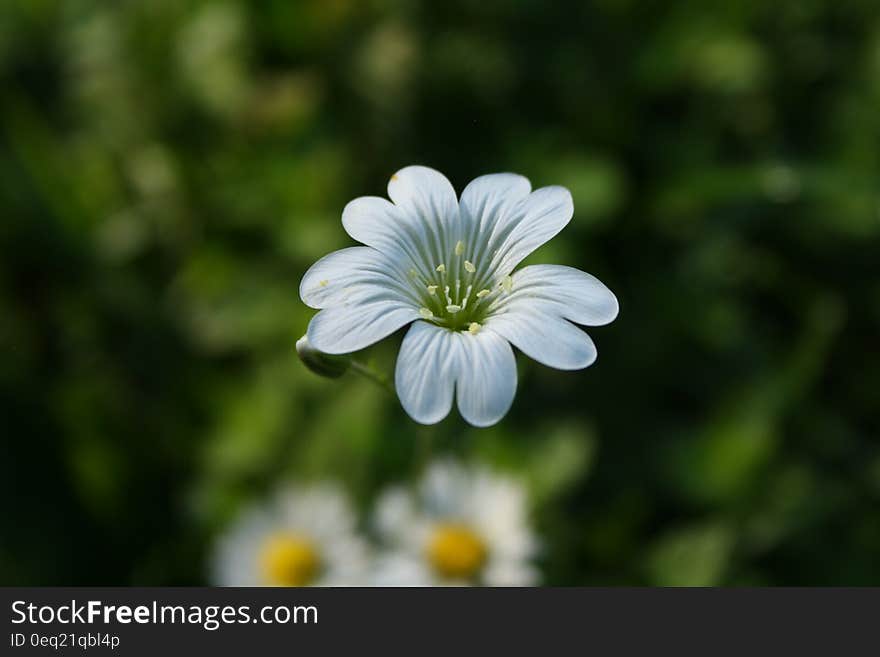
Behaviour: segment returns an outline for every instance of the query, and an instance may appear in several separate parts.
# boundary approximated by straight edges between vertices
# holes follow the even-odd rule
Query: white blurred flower
[[[527,502],[525,490],[516,480],[495,474],[483,468],[466,468],[454,462],[435,462],[428,470],[414,493],[396,487],[383,494],[377,503],[376,528],[388,551],[378,560],[374,581],[377,585],[398,586],[458,585],[525,586],[538,584],[539,574],[531,562],[537,550],[537,540],[527,523]]]
[[[574,370],[590,366],[597,356],[592,339],[574,324],[603,325],[615,319],[619,306],[614,294],[593,276],[567,266],[535,265],[513,270],[529,254],[556,235],[573,217],[572,197],[566,188],[555,186],[531,191],[530,181],[520,175],[505,173],[480,176],[465,188],[459,201],[451,184],[440,172],[421,166],[409,166],[392,175],[387,192],[393,203],[378,197],[361,197],[350,202],[343,211],[342,224],[350,236],[367,246],[347,248],[327,255],[309,269],[301,283],[300,296],[308,306],[321,310],[309,323],[307,338],[314,348],[333,355],[361,350],[412,322],[398,355],[395,378],[398,395],[405,410],[416,421],[426,424],[439,423],[450,411],[455,393],[463,419],[476,426],[488,426],[500,421],[512,404],[518,379],[512,345],[539,362],[558,369]]]
[[[290,487],[279,492],[271,504],[249,508],[218,541],[213,564],[213,579],[215,584],[223,586],[344,586],[363,584],[369,565],[368,548],[355,531],[356,519],[345,497],[336,487],[329,484],[319,484],[306,487]]]

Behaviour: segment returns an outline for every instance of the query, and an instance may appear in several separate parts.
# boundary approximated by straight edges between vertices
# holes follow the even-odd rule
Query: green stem
[[[368,365],[356,360],[352,359],[350,366],[351,369],[384,389],[392,395],[396,394],[394,387],[386,376],[373,369]]]

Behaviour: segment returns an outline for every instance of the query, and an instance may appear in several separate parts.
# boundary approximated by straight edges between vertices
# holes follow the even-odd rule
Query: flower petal
[[[535,586],[541,580],[538,570],[527,562],[520,560],[496,559],[488,564],[483,576],[486,586],[504,587],[509,586],[518,587]]]
[[[461,349],[458,334],[423,321],[417,321],[410,328],[403,340],[397,360],[395,375],[395,384],[403,409],[416,421],[423,424],[434,424],[446,417],[451,409],[458,361]]]
[[[386,337],[406,324],[420,318],[417,310],[409,304],[385,299],[362,299],[354,303],[329,307],[322,310],[312,318],[307,331],[307,338],[313,347],[328,354],[342,354],[358,351]]]
[[[570,220],[573,214],[573,201],[570,193],[565,187],[551,186],[537,189],[511,209],[505,220],[497,225],[490,240],[493,254],[492,269],[502,275],[507,274],[526,257],[561,231]]]
[[[419,302],[405,279],[405,274],[386,256],[372,248],[364,247],[351,247],[330,253],[317,261],[305,274],[300,284],[300,296],[306,305],[317,309],[367,298],[383,298],[400,301],[409,299],[418,308]]]
[[[516,365],[512,350],[507,340],[487,329],[475,334],[456,332],[425,322],[415,322],[404,339],[398,358],[395,378],[398,395],[405,410],[416,421],[426,424],[437,423],[448,414],[452,404],[453,390],[457,388],[457,401],[462,417],[472,425],[480,427],[492,425],[502,418],[511,406],[516,388]]]
[[[400,208],[384,198],[367,196],[357,198],[348,203],[343,211],[342,222],[345,229],[352,238],[377,250],[399,265],[402,270],[408,269],[408,263],[415,267],[423,276],[430,275],[436,263],[420,237],[424,230],[417,218],[406,215]]]
[[[517,377],[515,357],[508,341],[492,331],[484,329],[475,335],[464,333],[456,334],[462,345],[457,383],[457,401],[460,413],[467,422],[478,427],[485,427],[497,423],[507,412],[512,404],[516,389]]]
[[[406,217],[412,221],[413,228],[419,231],[419,242],[425,246],[434,265],[444,262],[459,238],[461,226],[459,207],[454,188],[445,176],[436,170],[422,166],[408,166],[392,175],[388,185],[388,195]]]
[[[531,193],[531,185],[528,179],[518,174],[506,173],[483,175],[470,182],[462,193],[460,201],[461,219],[466,226],[467,236],[464,243],[473,245],[472,260],[476,262],[485,257],[489,244],[487,237],[492,235],[497,225],[506,223],[509,219],[511,210]]]
[[[438,585],[429,566],[420,555],[400,550],[386,553],[377,559],[372,570],[373,575],[370,585],[375,586],[416,587],[424,587]]]
[[[586,333],[558,315],[539,312],[522,304],[512,304],[508,311],[493,316],[486,322],[486,327],[502,336],[529,357],[543,364],[557,369],[570,370],[582,369],[592,364],[596,360],[597,352],[591,339]]]
[[[497,311],[522,304],[548,314],[555,314],[582,325],[597,326],[606,324],[614,320],[618,314],[619,306],[616,297],[603,283],[593,276],[575,268],[559,265],[533,265],[524,268],[513,274],[511,284],[511,292],[500,299],[496,306]]]

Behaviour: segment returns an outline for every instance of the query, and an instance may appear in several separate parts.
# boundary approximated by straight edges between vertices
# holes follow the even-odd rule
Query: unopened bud
[[[352,359],[347,355],[339,355],[327,354],[313,348],[305,335],[296,341],[296,351],[301,361],[313,372],[321,376],[332,378],[337,378],[343,375],[349,368]]]

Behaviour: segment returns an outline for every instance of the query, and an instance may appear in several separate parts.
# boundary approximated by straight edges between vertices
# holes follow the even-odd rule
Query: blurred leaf
[[[734,537],[730,529],[722,524],[714,523],[707,523],[671,531],[659,538],[650,549],[647,560],[648,576],[652,585],[661,586],[714,586],[722,583],[725,572],[731,557]]]
[[[584,481],[588,477],[593,465],[598,444],[592,430],[570,421],[569,422],[551,426],[545,431],[538,432],[544,437],[534,448],[528,458],[528,471],[530,486],[536,505],[549,503],[552,499],[562,494],[576,483]]]

